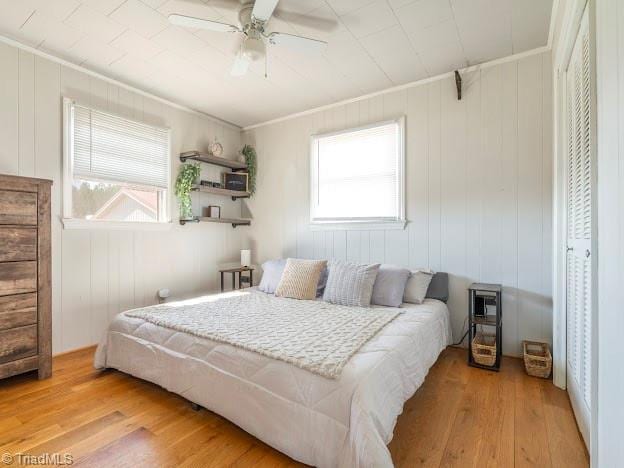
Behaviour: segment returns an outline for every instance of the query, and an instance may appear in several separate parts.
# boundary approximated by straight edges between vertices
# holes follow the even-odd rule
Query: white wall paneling
[[[155,302],[156,289],[167,286],[180,295],[217,288],[217,264],[236,259],[241,245],[252,249],[256,261],[283,256],[351,259],[355,261],[398,263],[415,268],[424,266],[451,273],[451,299],[454,334],[458,337],[467,311],[465,287],[472,281],[501,281],[505,286],[505,317],[504,352],[519,355],[521,338],[551,340],[550,258],[551,162],[550,53],[535,54],[464,73],[464,98],[457,102],[453,78],[447,77],[248,130],[243,137],[256,143],[259,157],[258,192],[246,205],[255,221],[249,229],[214,224],[175,226],[169,231],[95,231],[63,230],[60,221],[61,195],[61,97],[65,95],[125,116],[172,127],[173,179],[179,163],[176,155],[183,150],[205,147],[216,136],[230,155],[240,148],[240,130],[167,104],[3,43],[0,48],[0,133],[5,144],[0,148],[0,172],[53,178],[53,274],[54,352],[59,352],[97,342],[106,323],[119,311]],[[409,224],[405,231],[311,231],[309,227],[309,135],[370,123],[405,114],[407,118],[406,211]],[[238,215],[240,203],[202,193],[194,198],[194,210],[211,203],[222,205],[224,215]],[[218,179],[219,169],[205,166],[203,178]]]
[[[238,128],[221,124],[212,119],[182,110],[79,71],[0,42],[0,173],[53,179],[52,206],[53,352],[58,353],[98,342],[109,320],[121,310],[156,303],[156,291],[166,286],[179,296],[218,289],[217,264],[238,259],[242,227],[233,230],[229,225],[211,224],[176,226],[166,231],[113,231],[63,230],[60,219],[61,214],[62,162],[61,104],[63,95],[129,117],[172,128],[172,181],[177,174],[179,151],[205,148],[216,136],[229,156],[240,150],[241,136]],[[240,203],[206,194],[194,198],[194,208],[198,210],[209,203],[222,205],[223,216],[240,216]],[[203,177],[218,180],[220,170],[204,166]],[[177,204],[172,200],[172,216],[177,217]]]
[[[455,338],[459,337],[467,312],[467,286],[474,281],[502,282],[504,286],[504,353],[519,356],[521,339],[535,339],[550,342],[552,333],[551,269],[552,163],[551,118],[551,71],[550,52],[545,52],[464,74],[464,99],[457,101],[454,79],[450,77],[248,130],[244,134],[244,139],[255,144],[258,152],[259,180],[257,194],[247,203],[256,220],[248,231],[256,262],[277,257],[294,255],[313,258],[342,258],[362,262],[387,262],[415,268],[426,267],[451,273],[451,296],[449,301]],[[390,119],[406,114],[406,182],[408,226],[406,230],[336,231],[311,231],[309,225],[309,135]]]

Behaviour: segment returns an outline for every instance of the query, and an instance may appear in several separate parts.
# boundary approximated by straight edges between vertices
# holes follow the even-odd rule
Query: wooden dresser
[[[51,224],[50,201],[51,181],[39,179],[0,175],[0,378],[37,369],[39,379],[50,377],[51,373]]]

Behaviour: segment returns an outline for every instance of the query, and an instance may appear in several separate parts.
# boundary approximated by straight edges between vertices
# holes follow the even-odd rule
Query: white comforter
[[[142,319],[154,324],[234,346],[287,362],[327,378],[338,378],[349,359],[364,344],[400,313],[398,309],[378,309],[367,307],[351,307],[327,303],[322,301],[298,300],[250,291],[240,291],[215,300],[206,300],[192,304],[185,302],[158,305],[127,312],[126,316]]]
[[[223,343],[162,327],[122,313],[115,318],[97,350],[95,360],[96,368],[114,368],[155,383],[225,417],[268,444],[301,462],[322,467],[372,467],[393,466],[387,446],[392,437],[392,432],[403,405],[422,383],[429,369],[451,340],[448,310],[443,302],[427,299],[423,305],[406,304],[400,309],[405,312],[388,324],[350,359],[337,380],[325,378],[293,365]]]

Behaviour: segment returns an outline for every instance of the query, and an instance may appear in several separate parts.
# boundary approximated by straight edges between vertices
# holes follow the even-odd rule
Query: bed
[[[422,305],[404,304],[398,309],[378,307],[389,312],[400,312],[369,339],[351,356],[335,378],[328,378],[291,363],[230,344],[158,324],[141,317],[141,309],[119,314],[111,323],[96,352],[94,365],[98,369],[113,368],[154,383],[226,418],[261,440],[298,461],[318,467],[376,467],[393,466],[387,445],[392,438],[394,426],[406,400],[410,398],[423,382],[428,371],[451,340],[449,310],[443,301],[427,298]],[[257,298],[266,301],[266,294],[251,288],[241,293],[226,293],[179,302],[174,305],[183,308],[209,301],[226,301],[234,294],[262,295]]]

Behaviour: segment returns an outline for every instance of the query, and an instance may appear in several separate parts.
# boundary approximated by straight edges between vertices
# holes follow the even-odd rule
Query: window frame
[[[72,217],[73,198],[72,189],[74,180],[72,144],[73,140],[72,114],[71,109],[73,105],[78,105],[92,110],[139,123],[156,127],[152,124],[128,118],[102,109],[95,106],[87,105],[68,97],[63,97],[63,176],[62,187],[63,191],[62,206],[62,221],[64,229],[103,229],[126,230],[165,230],[171,228],[171,168],[172,164],[171,157],[171,129],[166,127],[157,127],[166,129],[168,139],[167,178],[167,188],[159,190],[158,211],[159,221],[133,221],[99,220],[76,218]],[[102,180],[101,182],[140,189],[152,189],[155,187],[148,187],[135,184]]]
[[[310,135],[310,174],[309,178],[310,188],[309,206],[310,210],[310,226],[312,230],[351,230],[404,229],[407,222],[405,214],[405,127],[405,115],[396,118],[377,122],[361,126],[348,128],[332,132]],[[381,218],[377,217],[365,218],[341,218],[325,219],[317,217],[315,212],[316,206],[314,202],[318,197],[318,143],[321,139],[384,126],[391,124],[396,124],[398,128],[398,138],[399,142],[398,149],[397,171],[398,177],[397,196],[398,204],[395,218]]]

